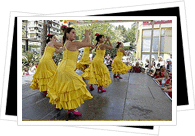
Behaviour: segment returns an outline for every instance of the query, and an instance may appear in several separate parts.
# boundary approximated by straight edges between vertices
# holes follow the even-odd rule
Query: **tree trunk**
[[[47,31],[47,27],[46,20],[43,20],[43,28],[41,36],[41,57],[43,55],[46,45]]]

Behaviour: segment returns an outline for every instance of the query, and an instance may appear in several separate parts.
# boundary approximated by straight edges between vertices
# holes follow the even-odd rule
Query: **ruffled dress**
[[[128,72],[131,68],[131,66],[128,66],[122,62],[123,52],[120,52],[118,49],[117,54],[117,56],[115,58],[113,63],[112,64],[112,73],[115,74],[124,74]]]
[[[57,66],[53,60],[53,54],[55,51],[55,47],[47,46],[46,47],[44,53],[39,63],[35,73],[33,76],[32,82],[30,86],[33,90],[38,89],[41,91],[39,92],[43,92],[48,90],[48,88],[47,84],[49,81],[54,75],[56,71],[57,67]]]
[[[97,45],[96,54],[96,55],[91,63],[87,69],[85,69],[85,71],[82,75],[83,78],[89,80],[88,84],[93,84],[104,87],[108,87],[111,82],[110,74],[108,69],[106,65],[105,65],[103,61],[104,61],[105,50],[101,50],[99,46],[101,45]]]
[[[85,47],[84,50],[83,55],[80,61],[77,63],[76,68],[83,71],[83,73],[86,68],[87,68],[86,65],[89,65],[91,62],[89,57],[89,53],[90,47]]]
[[[66,45],[67,42],[72,42],[70,41],[66,41],[65,46],[65,50],[63,53],[63,58],[60,64],[57,69],[55,74],[48,84],[48,88],[49,86],[47,97],[51,98],[49,102],[57,106],[56,107],[56,108],[61,109],[69,109],[67,110],[78,108],[76,107],[80,107],[80,105],[84,103],[85,100],[91,99],[93,98],[90,93],[86,88],[86,83],[83,81],[81,76],[80,76],[74,71],[76,68],[77,58],[79,53],[78,49],[77,51],[73,51],[67,50]]]

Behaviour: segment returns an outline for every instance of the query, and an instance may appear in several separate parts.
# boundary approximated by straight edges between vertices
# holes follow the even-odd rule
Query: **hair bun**
[[[95,36],[98,36],[99,34],[100,33],[96,33]]]
[[[62,29],[63,31],[67,28],[69,28],[65,25],[62,25],[61,27],[61,31]]]
[[[62,28],[67,28],[67,26],[66,25],[62,25]]]

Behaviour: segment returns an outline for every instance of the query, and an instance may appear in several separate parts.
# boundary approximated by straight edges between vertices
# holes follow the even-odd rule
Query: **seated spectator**
[[[164,77],[164,74],[166,70],[165,71],[165,66],[162,66],[160,67],[161,77]]]
[[[163,90],[164,88],[164,91],[168,93],[171,98],[172,98],[172,79],[170,79],[169,85],[162,88]]]
[[[168,59],[166,60],[168,64],[167,63],[167,68],[165,68],[171,72],[172,72],[172,63],[171,59]]]
[[[160,69],[156,69],[156,71],[153,77],[153,78],[158,79],[156,78],[161,78],[161,76]]]
[[[31,63],[29,65],[29,72],[28,70],[29,74],[30,75],[31,75],[35,74],[36,66]]]
[[[161,55],[160,57],[159,55],[156,68],[159,69],[161,65],[162,66],[166,64],[165,63]]]
[[[164,76],[165,77],[161,78],[154,79],[163,87],[169,84],[170,79],[169,74],[170,73],[164,72]]]
[[[149,71],[147,74],[148,75],[152,77],[153,77],[154,74],[152,69],[150,70]]]
[[[145,68],[141,68],[141,73],[145,73]]]
[[[109,71],[111,71],[111,66],[113,61],[110,57],[109,59],[105,59],[105,62],[104,62],[107,67],[108,67]]]
[[[136,66],[133,66],[132,68],[132,72],[136,73],[140,73],[141,71],[141,67],[139,66],[139,62],[136,62]]]
[[[146,59],[145,66],[145,68],[148,68],[149,66],[149,61],[150,60]]]
[[[169,72],[169,76],[171,80],[172,78],[172,72]]]
[[[166,72],[169,73],[170,71],[166,69]]]
[[[152,58],[151,67],[156,67],[155,58]]]
[[[23,75],[29,75],[28,68],[25,66],[24,65],[23,71]]]

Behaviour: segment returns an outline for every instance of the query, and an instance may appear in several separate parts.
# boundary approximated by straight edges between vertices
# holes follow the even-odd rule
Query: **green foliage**
[[[58,64],[61,58],[62,60],[63,56],[63,52],[59,53],[54,53],[53,55],[53,59],[56,64],[57,66]]]
[[[38,54],[34,54],[33,52],[29,51],[27,52],[22,53],[22,64],[23,66],[27,66],[28,68],[29,64],[30,63],[38,63],[40,59]]]
[[[124,51],[129,50],[130,46],[123,46],[123,49],[126,50]]]
[[[75,25],[71,26],[74,27],[76,31],[77,37],[76,35],[76,40],[77,40],[81,41],[84,37],[85,30],[87,29],[91,29],[92,31],[91,39],[93,44],[97,44],[96,43],[95,37],[96,38],[95,34],[98,33],[104,35],[106,39],[106,36],[110,36],[111,38],[111,42],[113,46],[113,49],[109,50],[106,50],[106,54],[115,54],[116,52],[114,48],[116,47],[116,43],[119,42],[127,42],[134,43],[135,41],[135,27],[130,28],[132,29],[127,29],[122,25],[118,25],[120,26],[115,27],[111,24],[107,23],[91,23],[93,24],[81,25]],[[93,51],[92,54],[94,54]],[[126,48],[125,50],[127,50]]]
[[[76,40],[80,40],[81,41],[84,37],[83,33],[84,34],[86,29],[91,29],[92,31],[91,40],[92,38],[92,43],[95,44],[96,44],[96,42],[95,38],[96,38],[95,34],[98,33],[102,35],[104,35],[105,39],[108,36],[112,37],[111,38],[111,43],[116,43],[118,41],[123,41],[123,36],[122,36],[120,31],[115,31],[114,26],[108,23],[92,23],[94,24],[82,25],[81,26],[75,25],[71,26],[74,27],[76,31],[77,36],[76,39]]]

